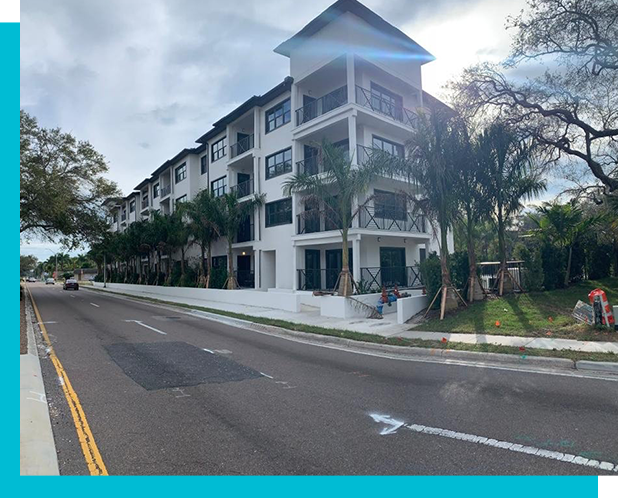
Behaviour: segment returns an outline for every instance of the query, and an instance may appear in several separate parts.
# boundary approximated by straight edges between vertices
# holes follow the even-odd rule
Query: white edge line
[[[205,351],[211,354],[216,354],[213,351],[206,348],[201,348]]]
[[[378,357],[394,360],[433,364],[450,365],[486,369],[491,369],[523,373],[548,375],[615,382],[618,382],[618,377],[614,378],[591,375],[584,375],[574,372],[560,372],[548,370],[540,370],[528,367],[516,368],[493,365],[471,363],[462,361],[445,359],[441,360],[437,359],[407,358],[381,353],[360,351],[346,349],[338,346],[316,343],[293,337],[289,337],[251,328],[250,331],[269,336],[290,341],[317,347],[338,350],[347,353]],[[113,292],[107,291],[102,291],[118,299],[123,299],[127,301],[140,303],[148,306],[166,309],[172,309],[179,313],[196,317],[205,320],[213,321],[235,327],[244,330],[241,325],[233,323],[210,316],[203,316],[202,313],[209,313],[196,310],[189,311],[179,310],[169,305],[153,303],[142,300],[137,297],[130,297],[119,295]],[[238,319],[234,319],[248,324],[252,325],[255,323],[246,320]]]
[[[403,424],[404,427],[418,433],[433,435],[475,443],[496,448],[509,450],[515,452],[527,454],[572,464],[596,468],[602,470],[618,472],[618,464],[590,459],[575,455],[553,451],[495,439],[459,432],[438,428],[425,426],[416,424]],[[382,431],[382,434],[390,433]]]
[[[90,304],[95,307],[99,308],[100,306],[96,304],[91,302]]]
[[[273,379],[273,377],[262,372],[260,372],[261,375],[270,379]]]

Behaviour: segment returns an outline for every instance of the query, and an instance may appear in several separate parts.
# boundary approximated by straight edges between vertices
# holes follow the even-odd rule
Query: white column
[[[361,249],[361,237],[359,234],[353,241],[353,277],[356,283],[360,282],[361,278],[361,257],[360,253]]]
[[[261,250],[254,250],[254,258],[253,256],[254,262],[253,264],[254,268],[254,285],[255,289],[261,288]]]
[[[257,107],[254,110],[254,149],[261,149],[261,121],[260,117],[261,113],[261,109]]]
[[[298,278],[297,274],[298,264],[299,259],[298,254],[299,248],[298,248],[294,245],[293,244],[292,251],[292,266],[293,278],[292,287],[293,291],[297,291],[298,289]]]

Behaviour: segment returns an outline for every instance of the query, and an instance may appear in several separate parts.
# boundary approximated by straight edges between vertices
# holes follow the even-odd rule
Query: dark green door
[[[305,274],[304,289],[303,288],[303,282],[301,277],[300,287],[302,290],[321,290],[320,250],[306,249],[305,252]]]
[[[399,248],[381,247],[380,250],[381,284],[387,287],[393,287],[394,285],[403,286],[407,286],[406,278],[406,269],[405,248]]]

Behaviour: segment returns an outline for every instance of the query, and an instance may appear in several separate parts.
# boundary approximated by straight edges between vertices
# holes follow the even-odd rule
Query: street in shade
[[[618,451],[613,435],[618,404],[617,377],[558,371],[523,371],[512,368],[409,361],[342,349],[261,332],[252,327],[211,320],[191,312],[84,289],[74,293],[40,283],[28,285],[55,354],[81,406],[101,462],[108,474],[295,474],[428,474],[437,475],[468,474],[615,474]],[[41,359],[60,474],[92,474],[76,434],[76,426],[50,354]]]

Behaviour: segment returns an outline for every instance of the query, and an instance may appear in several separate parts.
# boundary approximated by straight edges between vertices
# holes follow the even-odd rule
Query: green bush
[[[451,280],[454,286],[459,289],[463,289],[467,283],[469,276],[469,264],[467,251],[457,251],[449,255],[449,267],[451,276]]]
[[[74,274],[70,272],[66,272],[62,274],[62,278],[66,280],[66,279],[70,279],[74,277]]]
[[[544,281],[543,262],[539,245],[533,242],[526,244],[520,242],[515,247],[513,253],[514,259],[523,260],[523,280],[522,285],[526,291],[541,291],[543,287]]]
[[[181,273],[181,265],[180,261],[175,261],[172,268],[170,283],[171,286],[178,286],[180,285]]]
[[[94,281],[97,282],[103,282],[103,275],[101,274],[97,274],[96,276],[95,274]]]
[[[220,289],[224,288],[225,282],[227,279],[227,269],[223,267],[211,268],[210,288],[216,288]]]
[[[432,299],[441,287],[441,267],[440,260],[436,253],[431,253],[420,265],[420,269],[424,284],[426,288],[429,299]]]
[[[197,287],[197,272],[194,268],[189,265],[186,265],[185,270],[185,274],[181,277],[180,282],[180,286],[185,287]]]
[[[595,280],[605,278],[610,276],[613,250],[612,246],[608,244],[594,244],[590,249],[587,261],[588,279]]]
[[[566,270],[566,264],[565,251],[548,243],[544,243],[541,248],[542,263],[543,275],[544,273],[543,285],[545,290],[554,290],[564,287],[564,278]]]

